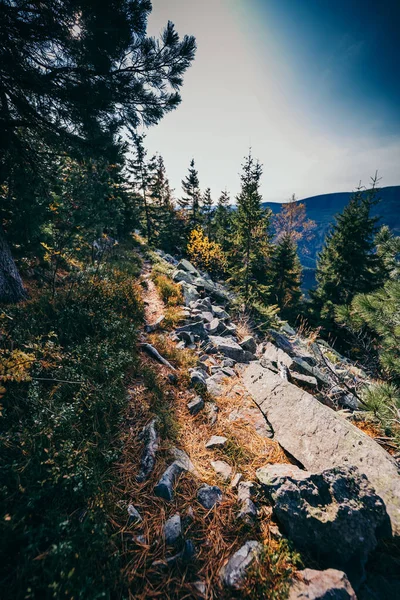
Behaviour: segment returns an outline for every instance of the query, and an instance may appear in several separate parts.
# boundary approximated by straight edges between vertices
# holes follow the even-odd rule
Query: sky
[[[195,159],[202,189],[210,186],[215,202],[226,187],[233,201],[239,191],[241,164],[251,145],[253,155],[263,164],[262,193],[264,201],[286,201],[294,194],[299,199],[319,194],[353,190],[361,180],[366,185],[377,169],[383,186],[400,185],[400,89],[399,56],[400,2],[395,0],[210,0],[153,0],[153,11],[149,18],[148,33],[157,36],[170,19],[180,35],[189,34],[196,36],[198,48],[194,62],[185,75],[180,106],[147,131],[146,145],[150,154],[158,152],[164,157],[169,179],[177,197],[182,194],[181,181],[186,174],[191,158]]]

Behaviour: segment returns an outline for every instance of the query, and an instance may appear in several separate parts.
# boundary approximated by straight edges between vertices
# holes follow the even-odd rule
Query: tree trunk
[[[2,227],[0,225],[0,303],[16,303],[27,298],[27,293],[23,286],[23,284],[14,261]]]

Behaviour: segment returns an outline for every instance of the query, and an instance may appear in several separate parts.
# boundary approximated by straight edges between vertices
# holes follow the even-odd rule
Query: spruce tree
[[[207,188],[204,193],[202,201],[201,211],[204,229],[207,236],[210,241],[212,238],[212,229],[213,207],[213,201],[211,197],[211,192],[210,188]]]
[[[287,233],[280,238],[278,243],[274,248],[273,254],[271,259],[270,276],[271,295],[270,298],[273,304],[279,305],[281,314],[284,319],[293,320],[297,315],[297,311],[301,295],[301,265],[298,257],[296,244],[291,235]]]
[[[271,211],[263,209],[261,205],[261,197],[259,189],[262,172],[262,168],[259,162],[254,160],[250,151],[248,156],[245,160],[241,177],[241,191],[237,198],[237,209],[234,219],[234,234],[231,260],[233,261],[232,280],[242,293],[246,303],[253,301],[266,301],[268,292],[267,267],[267,262],[271,251],[270,238],[268,231],[270,220]]]
[[[225,253],[228,251],[231,245],[232,224],[233,220],[233,212],[230,206],[230,198],[228,193],[226,190],[222,192],[217,204],[214,214],[212,229],[213,227],[213,235],[216,242],[220,244]]]
[[[319,257],[316,274],[318,284],[316,290],[310,294],[313,300],[314,307],[317,311],[326,321],[325,325],[329,327],[329,322],[333,323],[333,313],[335,305],[349,304],[357,293],[368,293],[380,284],[379,268],[381,261],[378,255],[374,252],[374,237],[377,231],[377,223],[379,219],[371,216],[371,209],[378,202],[377,198],[376,179],[371,190],[365,191],[359,189],[354,193],[342,214],[336,217],[336,221],[327,237],[324,247]]]
[[[182,223],[176,210],[172,193],[166,171],[163,156],[154,156],[151,162],[150,168],[152,175],[149,188],[152,202],[150,207],[152,216],[154,243],[160,248],[168,252],[173,251],[174,248],[184,243],[182,239]]]
[[[188,211],[188,220],[191,229],[194,229],[200,222],[200,203],[201,195],[199,185],[198,173],[195,167],[195,161],[192,159],[189,167],[188,174],[184,180],[182,180],[182,186],[185,196],[178,201],[180,206],[184,209]]]
[[[145,135],[133,134],[133,158],[129,161],[128,172],[130,174],[133,187],[133,192],[140,200],[141,215],[144,225],[148,242],[151,243],[153,235],[153,225],[150,204],[151,200],[150,195],[150,188],[152,177],[150,165],[147,160],[147,152],[144,146]]]

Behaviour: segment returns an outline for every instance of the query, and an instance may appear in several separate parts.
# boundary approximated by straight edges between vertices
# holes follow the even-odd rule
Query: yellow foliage
[[[8,381],[13,381],[17,382],[28,381],[31,379],[29,373],[31,366],[35,360],[35,356],[31,354],[27,354],[19,350],[14,350],[10,351],[6,350],[0,350],[0,398],[6,393],[6,388],[1,384]]]
[[[209,240],[209,239],[201,229],[194,229],[190,234],[187,251],[191,261],[199,268],[212,273],[224,272],[226,266],[226,258],[222,249],[218,243]]]

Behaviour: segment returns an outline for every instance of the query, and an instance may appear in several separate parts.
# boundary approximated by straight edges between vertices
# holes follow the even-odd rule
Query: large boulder
[[[177,267],[180,270],[182,270],[191,274],[196,277],[197,276],[199,276],[199,273],[192,263],[185,259],[181,259]]]
[[[210,336],[209,339],[211,344],[215,351],[221,354],[238,362],[246,363],[255,358],[252,354],[242,348],[238,343],[231,339],[219,336]]]
[[[204,324],[202,320],[199,320],[194,322],[181,326],[176,329],[176,334],[178,335],[182,332],[191,333],[189,334],[197,335],[201,337],[205,337],[206,333],[204,328]]]
[[[290,476],[277,475],[268,481],[264,478],[263,486],[267,496],[274,502],[274,513],[290,539],[301,549],[312,555],[325,567],[333,567],[345,570],[351,580],[358,584],[363,576],[365,564],[369,554],[374,549],[388,524],[388,519],[384,503],[374,490],[365,475],[361,474],[356,467],[336,467],[316,474],[296,473],[295,469]],[[273,466],[272,472],[277,473]]]
[[[334,569],[329,569],[321,571],[310,569],[305,569],[297,573],[297,579],[291,586],[289,593],[288,600],[357,600],[355,593],[345,573]]]
[[[384,501],[390,518],[393,531],[400,535],[400,476],[396,462],[382,447],[339,414],[321,403],[307,392],[284,380],[277,375],[253,362],[246,370],[243,376],[244,385],[272,427],[276,440],[309,471],[319,471],[337,466],[354,465],[366,475],[378,494]]]
[[[196,302],[200,297],[200,296],[195,287],[189,283],[185,282],[186,281],[181,281],[180,283],[184,299],[185,305],[185,306],[189,306],[191,302]]]
[[[193,284],[194,282],[194,277],[187,272],[179,269],[178,269],[173,273],[172,277],[174,281],[178,283],[183,281],[189,284]]]

